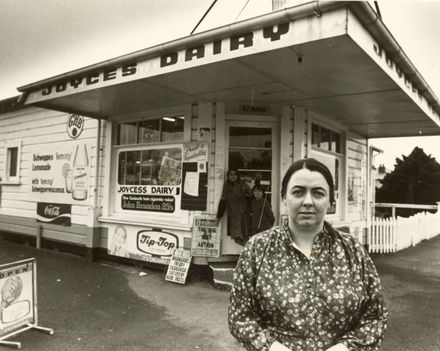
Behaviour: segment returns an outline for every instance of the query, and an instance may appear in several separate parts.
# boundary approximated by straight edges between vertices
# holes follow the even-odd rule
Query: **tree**
[[[424,204],[435,205],[440,199],[440,164],[430,155],[426,155],[422,148],[415,147],[411,154],[407,156],[402,155],[403,159],[396,158],[395,169],[381,180],[382,186],[380,189],[376,189],[376,202],[416,204]],[[401,216],[408,216],[423,210],[408,210],[400,209],[397,213]]]

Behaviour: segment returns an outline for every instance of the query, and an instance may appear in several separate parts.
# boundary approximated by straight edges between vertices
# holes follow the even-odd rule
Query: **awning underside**
[[[124,119],[122,115],[201,101],[292,105],[303,107],[348,126],[350,130],[368,138],[425,135],[440,135],[440,129],[394,81],[347,35],[266,52],[250,55],[121,84],[70,95],[38,103],[38,106],[64,111],[80,113],[86,116],[116,119]]]

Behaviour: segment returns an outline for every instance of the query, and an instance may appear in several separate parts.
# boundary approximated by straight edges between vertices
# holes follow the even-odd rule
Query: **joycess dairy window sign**
[[[119,151],[118,157],[117,200],[117,209],[121,211],[144,211],[149,212],[172,213],[176,212],[176,206],[179,202],[180,196],[182,151],[180,147],[171,147],[136,150]]]
[[[114,212],[125,213],[135,215],[177,215],[180,211],[180,206],[182,175],[182,147],[184,123],[184,116],[176,116],[172,117],[163,117],[133,122],[118,124],[117,141],[115,147],[116,168]]]

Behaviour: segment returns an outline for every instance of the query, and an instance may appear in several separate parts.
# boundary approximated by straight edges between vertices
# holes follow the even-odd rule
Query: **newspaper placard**
[[[165,280],[177,283],[184,284],[186,279],[191,261],[191,254],[190,250],[187,250],[183,248],[179,248],[175,250],[173,255],[170,261],[166,275]]]
[[[8,345],[22,347],[20,342],[5,341],[7,338],[32,328],[44,331],[53,334],[53,329],[41,327],[37,325],[36,276],[36,260],[33,258],[1,265],[0,266],[0,345]]]
[[[207,257],[219,257],[220,253],[220,231],[218,225],[218,221],[215,215],[208,215],[204,216],[199,216],[194,218],[193,232],[192,239],[191,252],[192,256]]]

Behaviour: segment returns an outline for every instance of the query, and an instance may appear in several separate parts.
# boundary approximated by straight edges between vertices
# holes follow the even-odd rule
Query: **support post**
[[[36,248],[39,249],[41,248],[42,232],[42,225],[38,225],[36,229]]]

